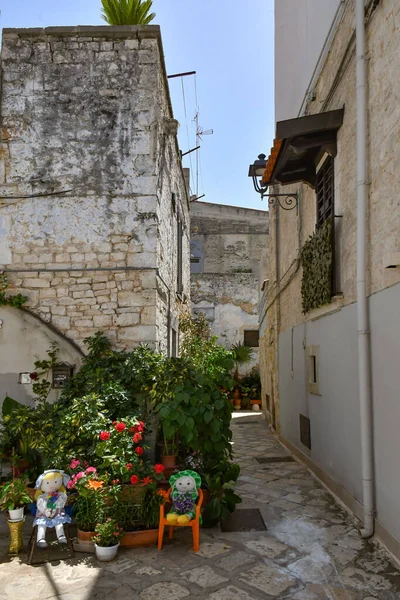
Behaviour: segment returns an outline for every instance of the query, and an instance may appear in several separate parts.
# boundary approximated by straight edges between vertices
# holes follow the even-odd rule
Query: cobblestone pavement
[[[302,465],[296,462],[274,462],[261,465],[256,458],[289,456],[267,429],[262,417],[255,415],[244,417],[239,413],[234,420],[234,453],[242,468],[238,489],[244,501],[240,508],[258,508],[267,526],[267,531],[223,533],[216,529],[202,531],[200,552],[196,554],[191,550],[190,530],[180,529],[172,543],[166,539],[161,553],[155,548],[121,551],[114,563],[99,564],[93,555],[76,554],[74,558],[60,557],[59,547],[53,549],[52,562],[28,566],[26,552],[10,561],[7,556],[7,527],[3,519],[1,523],[0,552],[0,600],[106,600],[177,600],[183,598],[203,600],[253,600],[273,598],[299,600],[400,600],[400,572],[385,551],[374,544],[360,539],[354,522]],[[30,524],[26,523],[27,536]]]

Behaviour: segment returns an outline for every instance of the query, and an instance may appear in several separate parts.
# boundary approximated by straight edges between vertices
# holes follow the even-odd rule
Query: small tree
[[[239,369],[240,365],[247,364],[252,360],[253,356],[253,350],[252,348],[241,343],[236,343],[238,344],[233,345],[231,349],[234,355],[235,367],[234,378],[237,383],[239,379]]]
[[[102,18],[110,25],[147,25],[156,17],[155,13],[150,13],[153,4],[153,0],[102,0]]]

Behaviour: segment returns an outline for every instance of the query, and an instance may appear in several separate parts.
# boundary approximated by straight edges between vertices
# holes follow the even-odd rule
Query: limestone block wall
[[[193,311],[202,311],[209,320],[213,334],[218,336],[220,342],[227,347],[244,341],[244,330],[259,330],[258,305],[260,290],[260,262],[262,253],[266,248],[268,236],[268,212],[237,207],[200,202],[194,202],[191,206],[192,255],[199,257],[201,262],[193,265],[191,280],[191,295]],[[248,370],[259,363],[258,350],[255,347],[254,360],[243,370]]]
[[[146,341],[165,349],[167,345],[166,317],[158,318],[159,290],[164,286],[176,304],[175,295],[171,288],[177,260],[173,252],[163,252],[162,239],[173,235],[174,220],[166,215],[172,200],[164,185],[169,179],[179,191],[180,203],[188,223],[188,206],[164,64],[160,32],[157,26],[142,27],[74,27],[24,30],[4,30],[2,52],[0,175],[0,267],[6,271],[11,285],[10,293],[20,292],[28,296],[27,308],[83,347],[82,340],[99,329],[105,330],[119,348]],[[159,274],[167,262],[170,273],[159,284]],[[185,292],[189,296],[188,264],[185,268]],[[184,242],[186,261],[189,255],[187,235]]]

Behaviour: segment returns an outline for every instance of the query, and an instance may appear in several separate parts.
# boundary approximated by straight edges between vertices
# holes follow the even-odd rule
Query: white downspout
[[[366,180],[367,172],[367,110],[365,40],[365,0],[356,0],[356,74],[357,128],[357,306],[358,328],[358,360],[361,437],[364,526],[361,532],[363,538],[371,537],[374,532],[374,474],[372,400],[370,358],[370,340],[366,280],[366,237],[367,229],[366,225],[368,193]]]

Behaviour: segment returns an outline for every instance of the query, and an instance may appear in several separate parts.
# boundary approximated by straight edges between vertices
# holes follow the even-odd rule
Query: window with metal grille
[[[317,213],[317,227],[321,227],[326,220],[334,216],[334,162],[332,157],[328,157],[324,162],[317,174],[316,185]]]
[[[245,330],[244,333],[244,344],[245,346],[254,347],[259,347],[259,331],[257,330]]]
[[[183,249],[183,227],[182,222],[179,216],[177,218],[177,293],[181,295],[183,292],[183,257],[182,253]]]

